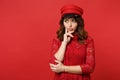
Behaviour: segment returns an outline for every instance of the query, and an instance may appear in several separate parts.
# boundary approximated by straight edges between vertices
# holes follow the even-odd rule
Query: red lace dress
[[[80,65],[82,70],[82,74],[76,74],[63,72],[61,73],[55,73],[54,80],[90,80],[90,73],[92,73],[94,69],[95,65],[95,55],[94,44],[93,39],[89,36],[87,40],[85,40],[85,44],[80,44],[77,40],[78,36],[74,36],[69,43],[68,45],[67,43],[67,45],[64,57],[63,64],[67,66],[69,66]],[[56,64],[55,61],[56,57],[55,59],[54,55],[59,48],[61,44],[61,41],[59,39],[55,38],[53,40],[51,54],[50,59],[50,63]]]

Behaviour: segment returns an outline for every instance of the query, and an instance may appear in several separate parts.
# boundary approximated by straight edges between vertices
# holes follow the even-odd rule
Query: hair
[[[57,34],[57,38],[61,41],[63,41],[63,37],[65,32],[65,28],[63,23],[64,19],[67,19],[74,18],[78,25],[77,24],[77,28],[75,32],[73,33],[76,33],[78,35],[78,39],[79,43],[85,44],[84,43],[84,39],[85,41],[88,37],[88,33],[85,31],[84,26],[84,21],[82,17],[82,16],[76,14],[70,13],[68,14],[66,14],[62,16],[60,22],[59,20],[60,29],[56,32]]]

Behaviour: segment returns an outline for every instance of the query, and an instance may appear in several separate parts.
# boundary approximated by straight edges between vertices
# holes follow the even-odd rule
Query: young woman
[[[90,80],[90,74],[94,71],[95,63],[95,55],[94,42],[93,40],[88,34],[85,30],[84,27],[84,21],[82,17],[83,11],[81,8],[75,5],[66,5],[61,8],[61,13],[60,28],[57,32],[57,37],[53,39],[51,54],[50,59],[50,67],[53,72],[55,72],[55,75],[54,80]]]

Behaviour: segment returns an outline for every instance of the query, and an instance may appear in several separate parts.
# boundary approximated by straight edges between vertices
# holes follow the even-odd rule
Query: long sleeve
[[[85,64],[79,65],[81,66],[82,72],[83,74],[87,74],[88,72],[88,74],[93,72],[94,71],[95,63],[95,52],[94,43],[93,39],[90,39],[88,42],[87,47],[86,51],[87,49],[86,56]]]
[[[59,48],[59,43],[60,43],[58,39],[56,38],[54,38],[52,43],[50,55],[50,63],[56,64],[55,60],[57,60],[54,55],[55,55],[56,51],[57,52]]]

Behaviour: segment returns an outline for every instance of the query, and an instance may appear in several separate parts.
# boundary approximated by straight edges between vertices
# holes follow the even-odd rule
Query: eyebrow
[[[65,18],[64,20],[72,19],[75,20],[75,18]]]

